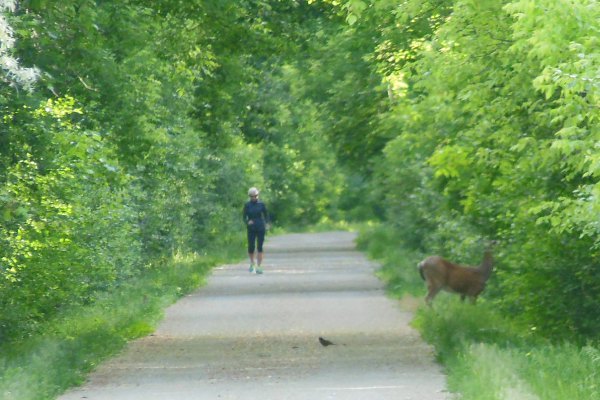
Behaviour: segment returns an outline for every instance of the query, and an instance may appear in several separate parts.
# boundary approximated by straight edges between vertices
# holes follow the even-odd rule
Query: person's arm
[[[243,219],[245,225],[249,224],[248,223],[247,204],[244,204],[242,215],[242,219]]]

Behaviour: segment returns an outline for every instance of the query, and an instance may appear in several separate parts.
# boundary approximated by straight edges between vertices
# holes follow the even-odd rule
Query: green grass
[[[449,390],[462,400],[600,400],[600,347],[597,342],[582,346],[569,342],[555,343],[548,338],[541,337],[535,330],[519,324],[509,316],[500,314],[491,299],[481,298],[476,305],[460,301],[456,295],[441,293],[435,300],[432,308],[421,305],[416,314],[412,325],[420,331],[423,338],[434,346],[438,360],[445,368]],[[379,275],[387,283],[391,294],[398,298],[406,295],[424,297],[426,289],[415,267],[423,255],[411,250],[404,249],[391,230],[384,228],[374,228],[362,233],[359,239],[360,247],[383,265]]]
[[[432,309],[424,307],[419,310],[413,324],[427,341],[434,344],[439,361],[445,366],[450,390],[460,394],[460,399],[467,400],[505,399],[510,400],[600,400],[600,349],[592,344],[582,347],[572,343],[554,343],[512,323],[509,319],[495,312],[491,303],[482,302],[474,306],[445,295],[437,299]]]
[[[137,280],[101,296],[93,305],[71,309],[41,328],[41,333],[19,343],[4,344],[0,349],[0,400],[34,400],[53,399],[68,388],[82,383],[86,375],[102,361],[120,351],[128,341],[151,333],[162,317],[164,308],[202,284],[211,268],[225,261],[225,259],[206,256],[191,255],[186,257],[176,257],[162,268],[148,271],[145,275]]]

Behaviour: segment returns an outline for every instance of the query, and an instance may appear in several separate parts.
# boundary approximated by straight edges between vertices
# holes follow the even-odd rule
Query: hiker
[[[255,187],[251,187],[248,192],[250,200],[245,203],[243,210],[243,219],[247,227],[248,251],[250,262],[249,273],[255,272],[258,274],[263,274],[262,263],[264,254],[263,251],[263,245],[266,231],[269,220],[268,212],[264,203],[259,200],[259,190]],[[255,262],[255,250],[257,250],[256,263]]]

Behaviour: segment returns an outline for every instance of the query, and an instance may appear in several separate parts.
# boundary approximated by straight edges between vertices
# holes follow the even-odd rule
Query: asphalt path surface
[[[131,342],[121,354],[98,367],[85,384],[64,394],[59,400],[170,400],[206,399],[315,400],[325,399],[358,400],[438,400],[450,398],[445,391],[445,378],[439,366],[434,362],[431,350],[409,325],[413,314],[397,301],[387,298],[382,284],[374,275],[377,265],[355,250],[353,232],[310,233],[268,237],[265,246],[265,274],[249,274],[247,264],[225,265],[214,269],[207,285],[168,308],[165,317],[153,335]],[[322,347],[319,336],[336,344]]]

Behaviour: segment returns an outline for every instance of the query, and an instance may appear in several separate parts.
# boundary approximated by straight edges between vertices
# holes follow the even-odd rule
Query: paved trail
[[[269,238],[266,245],[265,275],[248,274],[246,264],[228,265],[215,269],[206,286],[167,309],[165,317],[154,335],[132,342],[122,354],[99,367],[86,384],[63,395],[59,400],[170,400],[206,399],[309,400],[331,399],[382,400],[390,399],[439,400],[450,398],[444,391],[445,379],[440,369],[433,361],[430,349],[408,325],[412,314],[400,308],[397,302],[386,298],[381,282],[372,274],[377,266],[354,249],[352,233],[333,232],[313,234],[292,234]],[[334,342],[335,346],[322,347],[318,341],[320,335]]]

